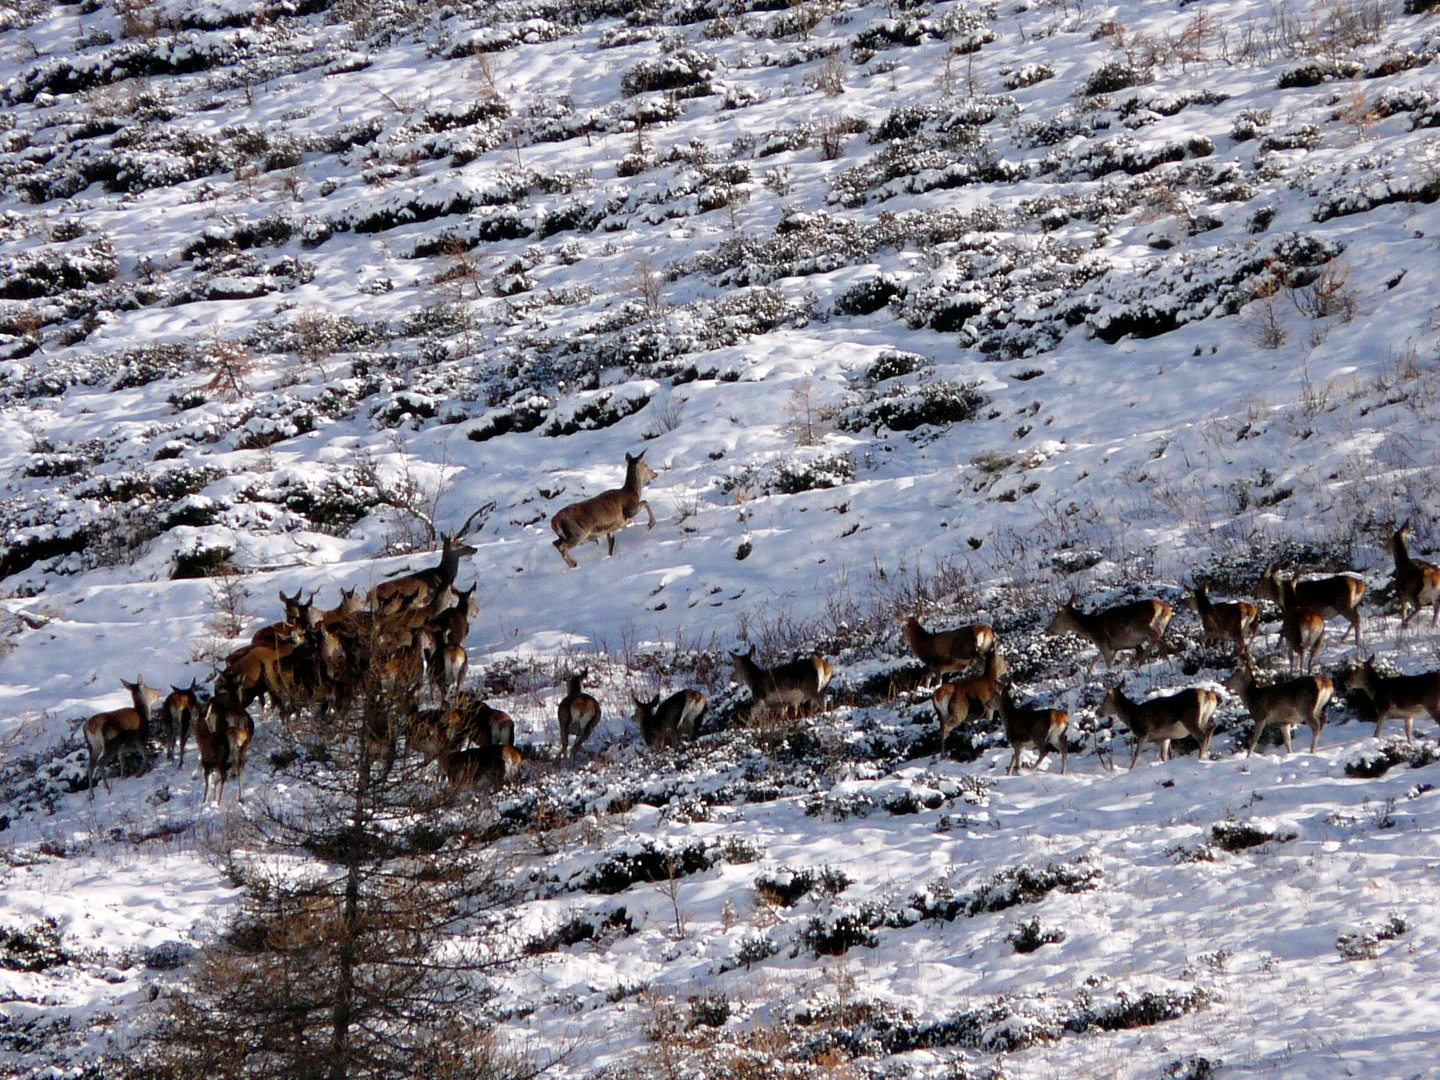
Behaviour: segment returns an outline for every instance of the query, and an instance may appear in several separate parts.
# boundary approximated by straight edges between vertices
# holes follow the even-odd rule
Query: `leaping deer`
[[[557,537],[553,545],[572,569],[579,565],[569,552],[578,545],[591,540],[598,542],[603,535],[608,541],[608,556],[613,556],[616,532],[627,525],[644,509],[648,516],[647,528],[654,529],[655,518],[648,504],[641,496],[644,485],[659,476],[644,460],[646,450],[637,455],[625,454],[627,466],[624,483],[620,488],[605,491],[590,498],[564,507],[551,518],[551,526]]]

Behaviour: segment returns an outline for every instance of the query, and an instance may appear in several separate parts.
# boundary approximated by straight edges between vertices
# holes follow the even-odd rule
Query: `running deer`
[[[1237,696],[1255,722],[1255,727],[1246,756],[1252,755],[1267,727],[1280,727],[1287,753],[1292,752],[1291,729],[1298,724],[1305,724],[1312,729],[1311,753],[1315,752],[1320,734],[1326,723],[1324,711],[1334,693],[1334,685],[1330,677],[1309,675],[1280,682],[1270,686],[1261,686],[1254,679],[1252,673],[1242,666],[1236,669],[1223,685]]]
[[[1403,718],[1407,742],[1413,741],[1413,721],[1422,714],[1428,714],[1433,720],[1440,724],[1440,670],[1411,675],[1384,676],[1375,668],[1373,655],[1362,664],[1351,669],[1342,679],[1342,688],[1347,691],[1363,691],[1372,701],[1376,715],[1375,737],[1380,739],[1385,721],[1392,716]]]
[[[1053,746],[1060,751],[1062,764],[1061,774],[1065,774],[1068,757],[1067,731],[1069,714],[1064,710],[1016,706],[1011,691],[1008,687],[1001,692],[1000,707],[1008,743],[1014,750],[1006,775],[1021,773],[1021,753],[1026,746],[1033,746],[1040,752],[1034,768],[1038,769]]]
[[[99,771],[107,794],[111,793],[111,788],[103,770],[110,761],[116,759],[126,748],[137,747],[143,752],[149,737],[151,724],[151,709],[161,696],[160,689],[145,685],[142,677],[137,675],[136,683],[120,680],[132,696],[132,707],[108,711],[93,715],[85,721],[83,729],[88,750],[87,781],[90,801],[94,798],[95,775]]]
[[[1346,573],[1320,578],[1293,581],[1296,596],[1300,604],[1316,612],[1324,619],[1343,617],[1352,625],[1357,649],[1361,647],[1361,620],[1358,605],[1366,590],[1365,582],[1356,575]],[[1281,576],[1278,564],[1270,564],[1257,583],[1254,593],[1259,599],[1282,604]]]
[[[1410,531],[1409,522],[1399,527],[1391,538],[1391,548],[1395,563],[1394,590],[1400,602],[1402,627],[1408,624],[1410,618],[1428,605],[1433,605],[1432,626],[1440,622],[1440,567],[1431,562],[1413,559],[1409,556],[1406,542]],[[1407,614],[1409,608],[1415,609]]]
[[[1278,583],[1282,610],[1281,639],[1291,654],[1290,671],[1293,676],[1299,667],[1308,673],[1313,667],[1315,658],[1323,644],[1325,633],[1325,621],[1319,612],[1305,605],[1299,600],[1293,580],[1280,579]]]
[[[573,569],[579,565],[569,552],[578,545],[592,540],[598,543],[602,535],[608,541],[608,555],[613,556],[616,532],[627,525],[644,509],[648,516],[647,528],[654,529],[655,518],[647,502],[641,498],[644,485],[659,476],[644,460],[646,450],[637,455],[625,454],[627,465],[623,487],[605,491],[590,498],[564,507],[551,518],[551,526],[557,537],[553,544],[569,566]]]
[[[636,709],[633,718],[647,747],[653,749],[678,748],[682,740],[692,742],[696,739],[700,722],[708,706],[708,698],[700,691],[688,689],[677,691],[662,702],[658,694],[646,701],[631,693]]]
[[[941,676],[945,673],[963,670],[973,662],[990,654],[995,649],[995,634],[989,625],[974,624],[947,631],[932,633],[923,628],[916,616],[902,618],[904,639],[915,654],[923,662],[931,676]]]
[[[202,709],[201,687],[197,680],[192,679],[191,685],[187,688],[172,686],[172,692],[164,698],[160,711],[160,720],[167,751],[167,760],[176,760],[175,748],[178,738],[179,752],[177,769],[183,767],[186,743]]]
[[[777,705],[798,715],[802,706],[809,705],[824,711],[826,707],[825,691],[833,675],[833,666],[818,653],[765,670],[754,663],[755,646],[745,654],[730,652],[737,675],[749,686],[754,707],[767,708]]]
[[[1147,644],[1153,644],[1159,652],[1164,652],[1163,636],[1173,615],[1171,604],[1154,599],[1125,603],[1090,614],[1082,613],[1076,606],[1077,599],[1073,594],[1070,601],[1060,607],[1044,632],[1049,635],[1071,633],[1086,639],[1096,646],[1099,659],[1103,659],[1107,669],[1111,667],[1116,653],[1125,649],[1134,650],[1137,661]],[[1093,671],[1095,659],[1088,668]]]
[[[1249,641],[1258,628],[1258,610],[1254,604],[1242,601],[1211,602],[1205,585],[1197,585],[1191,590],[1193,606],[1200,619],[1204,639],[1217,642],[1229,642],[1235,646],[1239,655],[1248,658],[1250,654]]]
[[[1219,705],[1219,695],[1211,690],[1195,688],[1141,702],[1133,700],[1125,694],[1123,680],[1108,691],[1098,711],[1097,716],[1114,716],[1123,721],[1135,737],[1135,748],[1129,768],[1134,768],[1145,745],[1152,741],[1160,747],[1160,761],[1168,761],[1171,741],[1189,736],[1199,742],[1199,760],[1204,760],[1213,731],[1214,715]]]
[[[987,723],[992,722],[1000,707],[1001,681],[1010,668],[997,647],[985,656],[985,666],[980,674],[952,683],[943,684],[932,694],[932,703],[940,722],[941,747],[959,724],[984,716]]]
[[[588,675],[588,668],[578,674],[569,676],[567,692],[558,705],[558,716],[562,759],[567,755],[567,748],[572,737],[575,739],[573,749],[568,752],[572,761],[577,757],[583,744],[598,725],[601,713],[598,701],[582,690],[582,683]]]
[[[381,615],[391,615],[409,609],[426,607],[452,586],[458,573],[460,558],[477,553],[477,548],[462,541],[455,535],[447,533],[441,535],[442,551],[439,565],[378,584],[370,593],[370,608]]]

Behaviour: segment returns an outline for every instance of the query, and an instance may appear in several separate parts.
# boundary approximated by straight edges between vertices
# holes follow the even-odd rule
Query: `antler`
[[[455,535],[458,539],[467,535],[473,522],[479,517],[483,515],[487,517],[490,512],[495,508],[496,504],[493,500],[479,506],[465,521]]]

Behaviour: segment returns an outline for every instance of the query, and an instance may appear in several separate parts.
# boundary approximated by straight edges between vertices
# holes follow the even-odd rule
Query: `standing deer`
[[[497,790],[519,774],[523,761],[522,755],[514,746],[499,745],[460,749],[444,748],[437,759],[448,785],[451,799],[462,790],[471,789],[489,791]]]
[[[458,573],[460,558],[477,553],[477,549],[461,540],[455,535],[447,533],[441,535],[442,547],[441,560],[437,566],[409,574],[377,585],[370,595],[370,608],[380,615],[391,615],[407,609],[427,607],[452,586]]]
[[[1408,624],[1409,619],[1427,605],[1433,605],[1432,627],[1440,621],[1440,566],[1427,561],[1413,559],[1409,556],[1406,542],[1410,531],[1409,522],[1399,527],[1391,538],[1391,548],[1395,563],[1394,590],[1400,602],[1402,627]],[[1415,609],[1407,614],[1409,608]]]
[[[902,617],[904,639],[915,654],[924,663],[930,676],[943,676],[944,673],[963,670],[973,662],[990,654],[995,649],[995,634],[989,625],[975,624],[937,633],[927,632],[916,617]]]
[[[1337,617],[1343,617],[1352,624],[1357,650],[1361,647],[1361,618],[1357,605],[1367,589],[1365,582],[1356,575],[1346,573],[1320,578],[1293,581],[1296,597],[1301,605],[1313,610],[1326,620]],[[1281,578],[1278,564],[1271,564],[1257,582],[1255,593],[1258,598],[1282,604]]]
[[[678,748],[682,740],[693,742],[697,736],[699,724],[708,706],[708,698],[700,691],[688,689],[677,691],[662,702],[657,694],[647,702],[632,693],[632,699],[636,707],[633,718],[647,747],[653,749]]]
[[[573,735],[574,747],[569,753],[572,761],[577,757],[583,744],[598,724],[601,715],[598,701],[582,689],[583,680],[588,676],[588,668],[578,674],[569,676],[567,692],[558,705],[558,716],[562,759],[567,755],[567,747]]]
[[[648,516],[647,528],[654,529],[655,518],[647,502],[641,498],[644,485],[659,476],[644,460],[646,450],[637,455],[625,454],[627,465],[623,487],[605,491],[595,496],[564,507],[551,518],[551,526],[557,537],[553,545],[572,569],[579,565],[569,552],[578,544],[593,540],[598,543],[603,535],[608,541],[608,556],[613,556],[616,532],[627,525],[644,509]]]
[[[1291,654],[1290,671],[1293,676],[1299,667],[1308,673],[1313,667],[1315,658],[1324,642],[1325,622],[1320,613],[1305,605],[1299,600],[1294,581],[1281,578],[1278,582],[1282,609],[1281,639]]]
[[[167,760],[174,760],[177,737],[179,744],[179,758],[176,769],[183,767],[186,742],[199,716],[202,705],[199,681],[193,679],[188,688],[174,686],[161,705],[160,718],[167,750]]]
[[[1005,774],[1018,775],[1021,771],[1021,753],[1026,746],[1033,746],[1040,752],[1034,768],[1038,768],[1053,746],[1060,750],[1062,763],[1061,774],[1065,774],[1068,757],[1067,727],[1069,714],[1064,710],[1017,706],[1008,687],[1001,694],[1000,707],[1008,743],[1013,749],[1013,755]]]
[[[1353,668],[1342,677],[1342,688],[1347,691],[1361,690],[1371,699],[1376,715],[1375,737],[1380,739],[1385,721],[1392,716],[1403,718],[1407,742],[1413,741],[1413,722],[1420,714],[1428,714],[1432,720],[1440,724],[1440,670],[1411,675],[1385,676],[1376,669],[1372,655],[1363,664]]]
[[[764,708],[778,705],[798,716],[801,706],[809,705],[824,711],[826,707],[825,691],[833,675],[833,666],[818,654],[764,670],[754,663],[755,646],[745,654],[730,652],[738,676],[745,682],[751,691],[754,706]]]
[[[1251,672],[1243,666],[1236,669],[1223,685],[1240,699],[1256,724],[1246,756],[1253,754],[1266,727],[1280,727],[1287,753],[1292,752],[1291,729],[1298,724],[1305,724],[1312,729],[1311,753],[1315,752],[1320,734],[1326,723],[1324,711],[1334,692],[1333,682],[1329,677],[1308,675],[1263,687],[1255,681]]]
[[[1129,768],[1134,768],[1146,743],[1154,741],[1160,748],[1160,761],[1168,761],[1171,741],[1189,735],[1199,742],[1199,760],[1204,760],[1213,731],[1213,718],[1219,704],[1219,695],[1210,690],[1194,688],[1140,702],[1131,699],[1124,693],[1123,680],[1109,690],[1096,716],[1115,716],[1123,721],[1135,737],[1135,748]]]
[[[1107,669],[1112,666],[1115,654],[1122,649],[1133,649],[1138,660],[1147,644],[1153,644],[1159,652],[1164,652],[1163,636],[1173,615],[1171,604],[1154,599],[1125,603],[1091,614],[1082,613],[1076,606],[1077,598],[1072,595],[1070,601],[1060,607],[1044,632],[1051,636],[1069,632],[1088,640],[1098,649],[1098,659],[1103,659]],[[1092,670],[1096,660],[1092,660],[1088,670]]]
[[[461,698],[454,710],[454,723],[457,736],[462,742],[467,741],[477,746],[494,745],[514,745],[515,733],[514,721],[508,713],[493,707],[480,698]]]
[[[940,722],[941,748],[955,727],[983,715],[989,724],[1000,709],[1001,681],[1010,668],[997,647],[993,649],[985,656],[985,666],[980,674],[954,683],[943,684],[932,694],[932,703]]]
[[[132,696],[132,707],[108,711],[93,715],[85,721],[83,729],[88,750],[87,779],[90,801],[94,798],[95,775],[99,771],[107,794],[112,793],[107,777],[103,772],[105,766],[129,747],[138,747],[143,751],[149,738],[151,723],[151,709],[161,696],[160,689],[145,685],[142,677],[137,675],[136,683],[120,680]]]
[[[231,687],[218,683],[215,693],[202,709],[194,729],[195,739],[203,773],[202,804],[207,800],[213,781],[217,804],[223,799],[223,789],[228,778],[235,777],[237,801],[243,801],[241,775],[254,730],[253,720]]]
[[[1235,646],[1239,655],[1248,658],[1250,654],[1249,640],[1258,628],[1258,610],[1255,605],[1244,601],[1212,602],[1204,585],[1197,585],[1191,591],[1193,605],[1201,621],[1203,637],[1207,640],[1229,642]]]

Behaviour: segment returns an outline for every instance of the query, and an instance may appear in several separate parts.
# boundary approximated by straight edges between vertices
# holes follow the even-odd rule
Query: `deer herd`
[[[367,744],[393,759],[397,734],[421,758],[434,762],[451,795],[465,789],[496,788],[517,775],[522,765],[513,719],[465,687],[470,619],[478,614],[476,587],[456,588],[460,560],[478,549],[446,533],[438,565],[384,582],[363,596],[348,588],[334,609],[317,610],[312,597],[280,595],[286,614],[225,658],[209,691],[197,681],[169,692],[122,679],[133,705],[91,716],[84,724],[89,798],[108,764],[128,748],[145,748],[156,733],[179,769],[193,734],[204,778],[202,801],[234,779],[237,794],[255,724],[248,710],[258,701],[286,719],[305,709],[322,718],[368,697],[398,692],[409,711],[398,721],[367,732]],[[1280,607],[1280,641],[1289,655],[1291,677],[1268,685],[1257,679],[1250,652],[1261,610],[1247,600],[1213,601],[1202,584],[1189,590],[1204,641],[1234,649],[1235,671],[1223,684],[1255,721],[1247,757],[1268,729],[1278,729],[1288,753],[1294,726],[1309,726],[1315,751],[1336,682],[1312,670],[1330,619],[1346,619],[1359,651],[1364,580],[1352,573],[1300,580],[1271,565],[1259,579],[1254,595]],[[1036,768],[1054,748],[1067,771],[1069,716],[1064,709],[1020,705],[994,630],[980,623],[940,632],[928,632],[916,617],[905,617],[901,636],[938,686],[931,695],[942,747],[959,725],[1000,716],[1012,754],[1006,773],[1019,773],[1024,749],[1037,750]],[[1132,770],[1146,745],[1154,742],[1163,762],[1174,739],[1193,738],[1205,758],[1221,697],[1215,690],[1195,687],[1141,701],[1128,696],[1123,678],[1110,684],[1096,715],[1120,720],[1134,736]],[[1090,644],[1109,672],[1120,653],[1168,655],[1164,637],[1175,610],[1159,598],[1133,601],[1086,613],[1072,596],[1044,627],[1046,635],[1073,635]],[[751,691],[752,710],[777,710],[794,716],[825,710],[834,667],[818,653],[766,669],[758,665],[754,648],[730,654],[736,678]],[[642,454],[628,455],[624,486],[563,508],[551,521],[557,549],[570,567],[575,545],[605,537],[612,555],[616,533],[645,509],[642,486],[656,476]],[[1377,738],[1389,717],[1403,718],[1407,741],[1421,713],[1440,723],[1440,671],[1391,677],[1378,671],[1372,657],[1343,670],[1340,689],[1363,692],[1375,706]],[[709,699],[699,690],[681,689],[663,700],[632,695],[634,724],[650,749],[674,748],[696,739]],[[1433,626],[1440,622],[1440,566],[1409,557],[1407,523],[1390,540],[1402,627],[1428,606]],[[571,675],[557,709],[560,758],[574,760],[601,720],[601,703],[583,688],[588,669]],[[419,708],[420,693],[428,683],[439,705]]]

